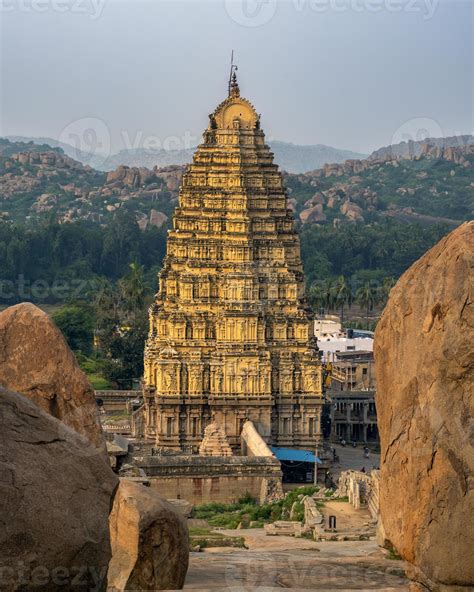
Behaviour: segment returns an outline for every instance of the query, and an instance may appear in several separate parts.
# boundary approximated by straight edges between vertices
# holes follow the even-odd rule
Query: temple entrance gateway
[[[161,447],[179,450],[198,449],[207,426],[213,421],[223,430],[233,451],[240,447],[240,432],[245,421],[250,419],[266,442],[276,446],[311,447],[319,440],[322,402],[322,371],[315,340],[311,336],[311,317],[305,297],[299,242],[280,173],[260,128],[260,117],[250,102],[241,97],[234,71],[227,97],[209,117],[209,124],[185,174],[167,243],[167,252],[159,278],[159,290],[150,311],[150,329],[145,352],[145,435]]]

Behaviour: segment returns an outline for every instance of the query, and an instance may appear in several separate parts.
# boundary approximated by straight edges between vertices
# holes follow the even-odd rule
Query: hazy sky
[[[104,151],[136,146],[196,144],[207,122],[207,116],[226,95],[230,50],[235,49],[241,93],[253,102],[260,114],[267,137],[304,144],[323,144],[365,152],[426,131],[438,136],[473,132],[473,1],[457,0],[216,0],[207,2],[114,0],[1,0],[1,135],[47,136],[73,142],[87,149],[87,143],[100,143]]]

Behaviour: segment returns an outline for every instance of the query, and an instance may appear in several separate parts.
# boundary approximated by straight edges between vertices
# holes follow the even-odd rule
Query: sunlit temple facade
[[[312,448],[319,440],[322,403],[322,370],[315,341],[310,328],[310,315],[304,295],[304,285],[299,242],[280,173],[260,127],[260,117],[250,102],[241,97],[234,71],[227,97],[209,117],[209,124],[182,181],[179,198],[167,244],[167,252],[159,278],[159,290],[150,311],[150,329],[145,352],[145,435],[160,447],[186,451],[197,450],[206,426],[212,421],[222,427],[233,450],[239,449],[241,428],[246,419],[252,420],[262,437],[272,445]]]

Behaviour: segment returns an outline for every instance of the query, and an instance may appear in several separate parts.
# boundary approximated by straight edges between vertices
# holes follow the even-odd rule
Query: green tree
[[[333,281],[330,277],[324,281],[323,286],[322,285],[324,308],[326,313],[334,309],[335,303],[335,291]]]
[[[377,302],[377,290],[372,286],[371,282],[367,282],[357,290],[356,295],[356,301],[361,307],[365,309],[366,313],[366,324],[367,330],[369,327],[369,313],[373,310],[374,306]]]
[[[135,263],[129,264],[130,272],[119,281],[119,285],[123,298],[126,309],[128,312],[133,314],[143,309],[145,302],[145,284],[144,267]]]
[[[341,323],[343,326],[344,320],[344,310],[345,306],[351,307],[353,300],[353,293],[344,276],[339,276],[336,283],[334,288],[335,294],[335,301],[336,305],[340,308]]]
[[[92,352],[95,320],[93,309],[89,306],[81,304],[65,305],[52,315],[54,321],[63,334],[72,350],[88,355]]]
[[[325,303],[325,296],[323,288],[320,282],[315,282],[310,288],[308,293],[308,297],[312,308],[319,314],[324,307]]]
[[[133,323],[127,326],[118,327],[107,335],[104,344],[107,351],[107,357],[104,370],[105,377],[113,381],[117,382],[119,386],[126,388],[131,388],[134,379],[140,379],[143,374],[143,355],[148,329],[148,317],[146,311],[141,311],[136,315]]]
[[[378,302],[383,304],[385,306],[388,300],[390,293],[391,289],[395,286],[396,282],[395,278],[391,277],[385,277],[382,284],[379,288],[378,293]]]

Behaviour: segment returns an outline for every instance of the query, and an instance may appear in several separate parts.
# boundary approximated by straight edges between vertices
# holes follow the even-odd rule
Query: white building
[[[344,330],[338,316],[327,315],[314,321],[314,333],[318,341],[318,346],[322,354],[322,360],[328,362],[334,360],[334,353],[339,352],[360,351],[373,352],[373,333],[369,331],[364,331],[348,329]]]

